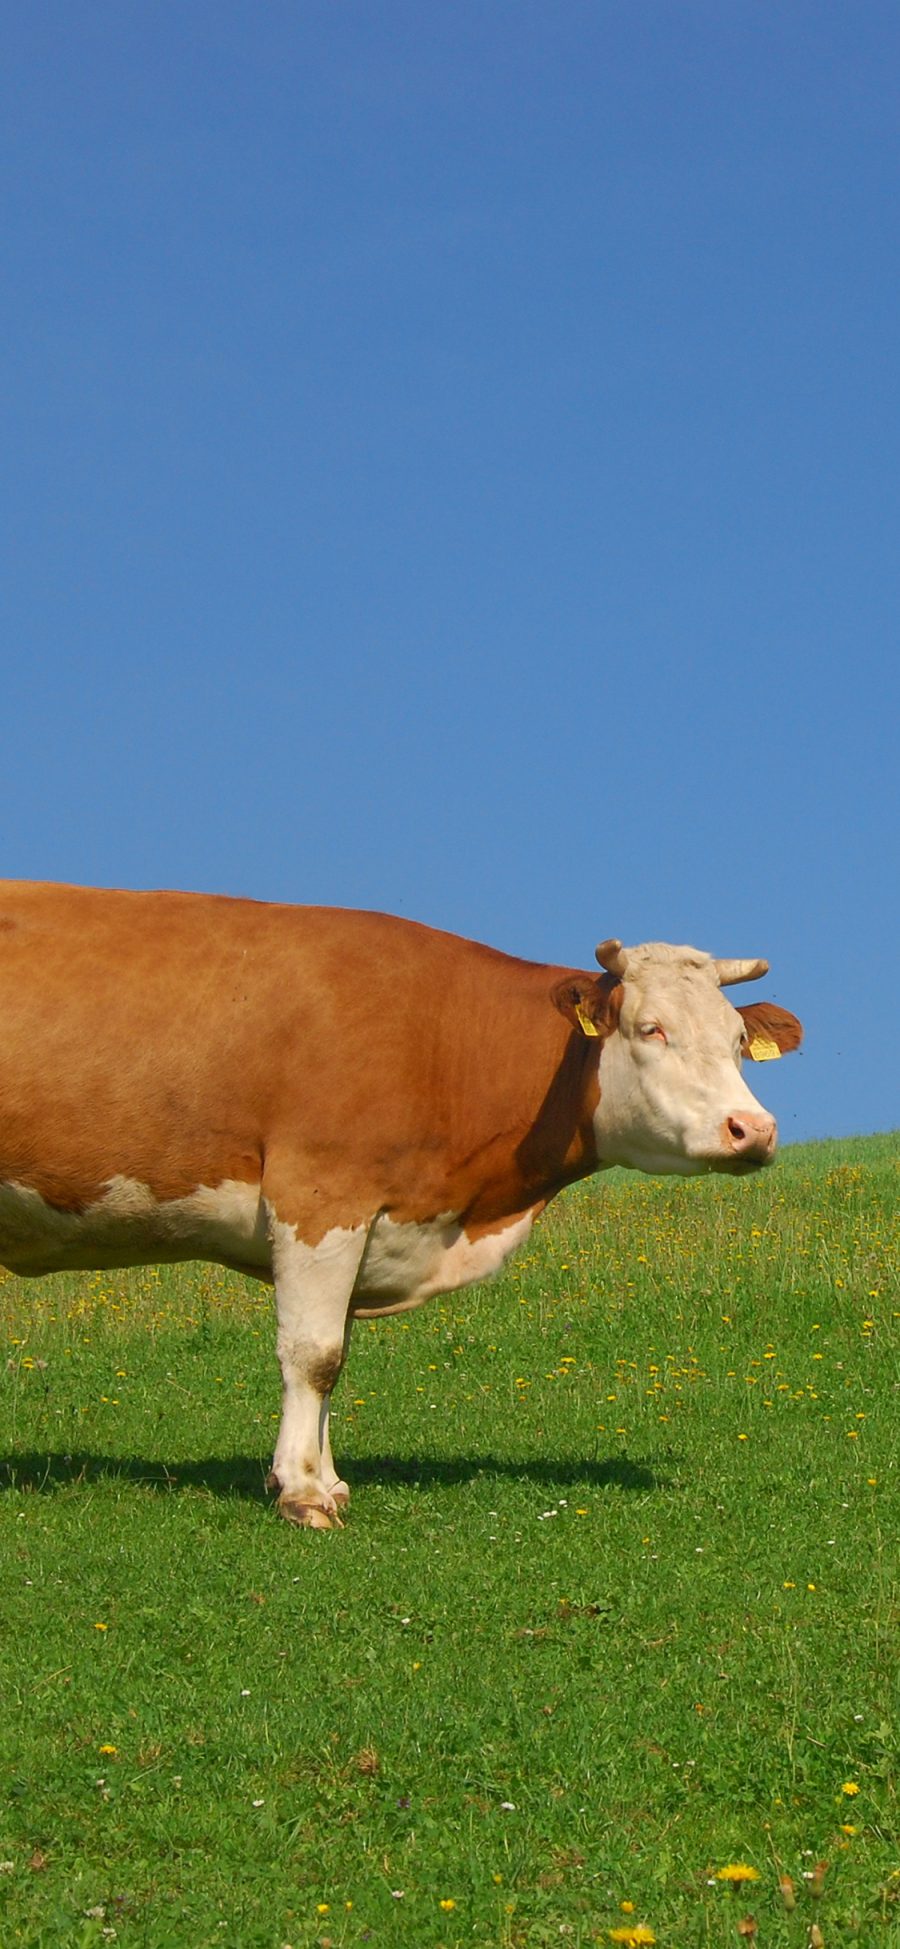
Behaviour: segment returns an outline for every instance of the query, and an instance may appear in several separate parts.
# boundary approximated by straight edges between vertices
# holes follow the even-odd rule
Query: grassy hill
[[[879,1137],[788,1148],[759,1180],[655,1181],[613,1172],[560,1198],[503,1278],[397,1320],[358,1326],[334,1421],[335,1452],[354,1493],[346,1530],[332,1536],[291,1531],[268,1505],[263,1487],[279,1411],[272,1295],[219,1269],[200,1266],[0,1284],[6,1350],[2,1490],[0,1906],[3,1944],[252,1949],[367,1943],[413,1949],[594,1943],[733,1944],[806,1945],[814,1922],[827,1943],[900,1944],[896,1761],[900,1292],[897,1240],[900,1139]]]

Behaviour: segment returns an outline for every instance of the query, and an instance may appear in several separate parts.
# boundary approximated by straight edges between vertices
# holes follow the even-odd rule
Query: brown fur
[[[585,1036],[559,998],[560,986],[576,990],[604,1036],[614,1024],[617,986],[611,979],[511,959],[483,946],[388,916],[163,892],[131,893],[0,882],[0,1180],[30,1186],[60,1211],[79,1212],[98,1202],[114,1175],[137,1180],[161,1203],[232,1178],[261,1187],[279,1215],[313,1246],[333,1226],[357,1225],[381,1210],[400,1222],[456,1211],[473,1235],[546,1199],[596,1165],[592,1125],[599,1040]]]
[[[738,1011],[744,1019],[748,1046],[744,1053],[753,1056],[749,1045],[756,1036],[760,1036],[776,1044],[782,1054],[794,1051],[800,1047],[803,1037],[802,1025],[794,1015],[775,1004],[767,1002],[757,1002],[752,1004],[738,1005]]]

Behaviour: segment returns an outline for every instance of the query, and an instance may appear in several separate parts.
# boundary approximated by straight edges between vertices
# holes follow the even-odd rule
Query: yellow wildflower
[[[844,1795],[852,1797],[858,1794],[860,1790],[858,1783],[851,1781],[847,1781],[842,1784],[841,1790]]]
[[[608,1930],[610,1940],[626,1945],[626,1949],[638,1949],[638,1945],[650,1945],[655,1944],[656,1938],[652,1930],[644,1925],[638,1924]]]
[[[449,1912],[455,1908],[456,1904],[454,1898],[444,1898],[440,1900],[439,1905],[442,1911]]]
[[[728,1863],[716,1872],[716,1879],[734,1886],[739,1886],[759,1879],[759,1871],[751,1865],[743,1862]]]

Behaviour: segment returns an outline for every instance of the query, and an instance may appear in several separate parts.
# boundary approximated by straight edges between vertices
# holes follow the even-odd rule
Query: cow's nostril
[[[746,1112],[742,1115],[732,1114],[726,1117],[723,1128],[724,1139],[733,1154],[758,1161],[766,1161],[774,1152],[777,1131],[774,1118],[763,1112]]]

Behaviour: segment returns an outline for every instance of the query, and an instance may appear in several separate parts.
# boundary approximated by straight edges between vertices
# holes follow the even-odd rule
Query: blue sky
[[[751,1074],[789,1139],[889,1128],[900,1122],[892,1003],[898,959],[898,272],[900,15],[894,3],[608,0],[454,0],[453,6],[230,0],[184,5],[49,1],[5,11],[0,42],[0,151],[4,189],[3,825],[5,873],[107,884],[174,885],[399,911],[537,958],[589,966],[599,937],[662,938],[772,961],[763,992],[794,1008],[808,1025],[804,1055]]]

